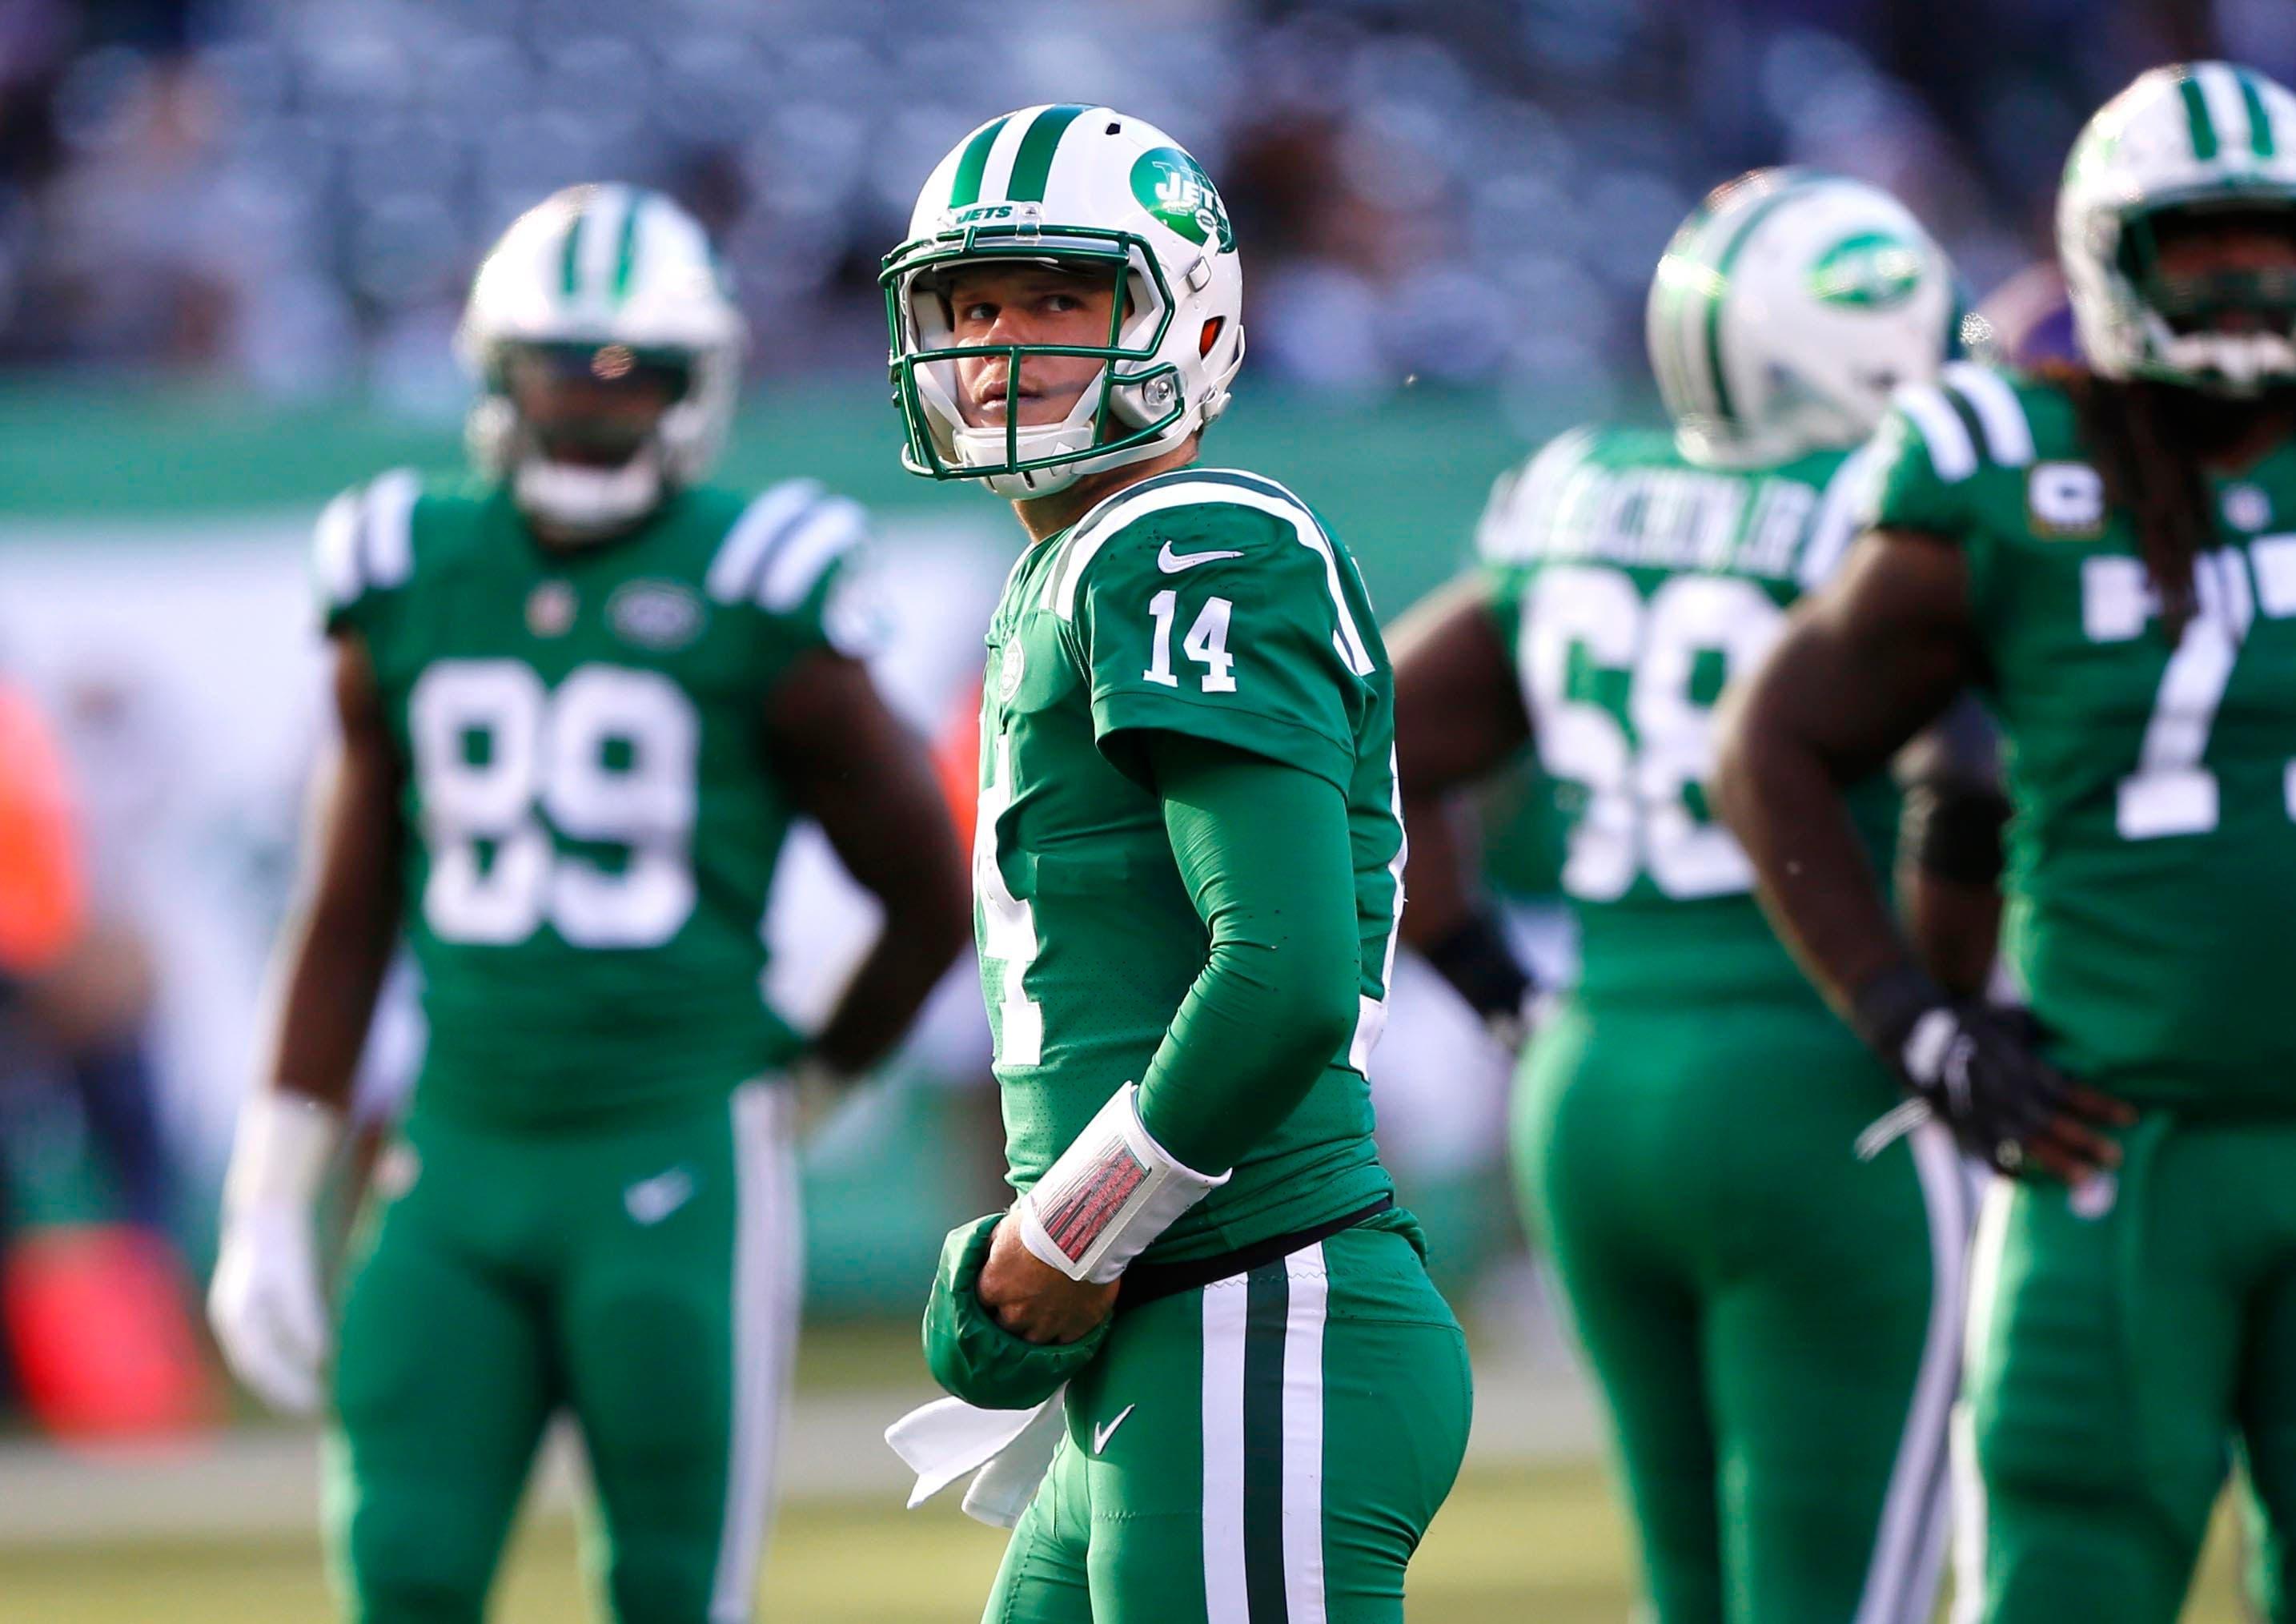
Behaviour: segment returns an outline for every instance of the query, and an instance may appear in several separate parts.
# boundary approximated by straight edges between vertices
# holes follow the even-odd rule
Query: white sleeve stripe
[[[2036,453],[2029,422],[2013,388],[1997,374],[1972,363],[1954,363],[1944,369],[1944,381],[1967,401],[1978,417],[1991,460],[1999,466],[2017,469],[2030,464]]]
[[[1189,480],[1148,489],[1131,500],[1112,504],[1100,512],[1090,536],[1080,534],[1070,543],[1070,556],[1063,562],[1054,608],[1062,619],[1072,619],[1076,598],[1084,571],[1108,537],[1136,520],[1168,508],[1210,502],[1249,507],[1287,521],[1299,542],[1321,556],[1336,619],[1334,649],[1356,676],[1367,676],[1375,668],[1346,599],[1334,549],[1309,513],[1296,503],[1252,488],[1210,481]]]
[[[1797,574],[1798,584],[1803,591],[1812,590],[1831,578],[1845,556],[1857,527],[1857,502],[1872,462],[1864,447],[1845,458],[1825,487],[1805,542]]]
[[[859,504],[848,497],[832,497],[808,509],[768,558],[758,595],[760,605],[774,612],[786,612],[803,602],[832,562],[858,543],[865,533],[865,515]]]
[[[414,568],[410,518],[420,492],[420,478],[411,470],[397,469],[380,477],[370,485],[364,504],[364,522],[361,529],[368,584],[380,590],[403,586]]]
[[[1073,619],[1075,603],[1083,573],[1106,540],[1116,531],[1112,529],[1103,529],[1089,536],[1072,536],[1048,586],[1049,604],[1062,620]]]
[[[359,521],[358,496],[346,491],[332,500],[322,512],[316,527],[313,555],[319,584],[329,603],[339,608],[360,596],[363,585],[357,552]]]
[[[1933,469],[1940,480],[1948,484],[1960,482],[1976,471],[1978,461],[1975,447],[1957,414],[1937,387],[1923,385],[1899,389],[1891,403],[1911,419],[1925,442]]]
[[[775,484],[752,501],[731,527],[706,573],[705,588],[711,599],[732,604],[751,597],[768,550],[822,494],[822,486],[810,480],[792,480]]]

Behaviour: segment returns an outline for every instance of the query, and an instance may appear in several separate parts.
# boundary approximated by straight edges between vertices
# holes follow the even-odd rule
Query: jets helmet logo
[[[1924,259],[1917,246],[1884,232],[1863,232],[1842,240],[1819,258],[1809,272],[1811,292],[1823,302],[1880,310],[1892,308],[1910,298],[1921,283]]]
[[[1176,147],[1161,147],[1146,152],[1135,162],[1129,180],[1137,201],[1180,235],[1198,244],[1213,243],[1218,253],[1234,250],[1233,230],[1225,205],[1211,180],[1192,157]]]

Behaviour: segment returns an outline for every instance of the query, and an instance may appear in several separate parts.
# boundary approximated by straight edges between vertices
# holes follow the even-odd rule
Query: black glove
[[[1879,976],[1858,991],[1852,1022],[1858,1033],[1968,1152],[2005,1174],[2027,1172],[2033,1144],[2078,1103],[2071,1081],[2038,1053],[2041,1029],[2029,1012],[1953,998],[1922,972],[1907,965]]]
[[[1424,949],[1424,956],[1480,1016],[1495,1038],[1511,1053],[1518,1053],[1528,1040],[1530,1025],[1529,1011],[1538,990],[1535,981],[1516,958],[1497,920],[1487,913],[1472,914],[1460,926]]]

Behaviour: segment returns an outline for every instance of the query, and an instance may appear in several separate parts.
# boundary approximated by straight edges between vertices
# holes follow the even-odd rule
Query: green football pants
[[[2215,1500],[2238,1447],[2253,1494],[2259,1587],[2271,1620],[2296,1620],[2288,1566],[2296,1524],[2296,1120],[2186,1121],[2153,1111],[2124,1135],[2122,1169],[2076,1193],[2046,1182],[1993,1184],[1982,1206],[1972,1263],[1964,1466],[1970,1465],[1956,1560],[1956,1620],[2166,1624],[2177,1618]]]
[[[1553,1259],[1577,1332],[1607,1403],[1625,1494],[1639,1536],[1644,1593],[1662,1624],[1927,1624],[1947,1541],[1948,1423],[1955,1393],[1970,1193],[1962,1162],[1943,1131],[1927,1126],[1867,1164],[1852,1151],[1860,1130],[1898,1102],[1893,1083],[1832,1017],[1802,1000],[1675,1005],[1569,1003],[1538,1032],[1516,1097],[1515,1155],[1525,1205]]]
[[[327,1500],[330,1538],[353,1617],[368,1624],[480,1620],[508,1527],[547,1420],[563,1409],[579,1424],[598,1504],[603,1590],[622,1624],[730,1624],[749,1619],[772,1496],[772,1456],[798,1315],[801,1266],[796,1175],[787,1125],[790,1103],[780,1086],[752,1082],[701,1110],[581,1131],[496,1133],[416,1115],[382,1163],[342,1309]]]
[[[1416,1545],[1452,1485],[1464,1453],[1472,1398],[1464,1335],[1405,1234],[1374,1221],[1258,1268],[1146,1304],[1120,1317],[1098,1359],[1066,1390],[1066,1431],[1045,1480],[1015,1530],[983,1617],[988,1624],[1391,1624],[1402,1620],[1405,1571]]]

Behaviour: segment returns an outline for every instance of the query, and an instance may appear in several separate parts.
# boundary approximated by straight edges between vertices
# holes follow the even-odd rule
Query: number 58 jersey
[[[1816,453],[1786,464],[1732,470],[1692,463],[1660,430],[1589,426],[1562,435],[1496,488],[1476,538],[1500,633],[1513,657],[1540,768],[1553,785],[1567,841],[1562,884],[1579,923],[1581,997],[1668,1000],[1758,996],[1819,1003],[1753,900],[1751,865],[1707,803],[1713,760],[1712,713],[1726,683],[1751,672],[1782,630],[1790,603],[1830,574],[1845,551],[1862,464],[1844,452]],[[1879,852],[1894,835],[1897,798],[1885,781],[1855,789],[1851,808],[1871,848]]]
[[[842,562],[864,531],[861,509],[806,480],[776,485],[752,502],[707,488],[680,492],[636,533],[581,550],[545,551],[502,490],[430,490],[402,471],[335,500],[318,523],[316,560],[329,630],[356,632],[367,649],[404,773],[403,923],[420,972],[430,1035],[414,1108],[509,1127],[652,1108],[722,1093],[792,1054],[797,1039],[763,999],[766,895],[793,810],[762,749],[765,699],[776,680],[848,616],[833,598]]]
[[[2286,1016],[2296,906],[2296,441],[2283,439],[2240,474],[2206,477],[2214,536],[2194,562],[2195,611],[2178,629],[2166,627],[2128,513],[2111,504],[2068,384],[1967,365],[1949,368],[1941,385],[1904,391],[1879,438],[1871,522],[1939,537],[1964,554],[1983,688],[2007,741],[2011,800],[2006,947],[2011,965],[2068,1067],[2142,1105],[2296,1110],[2296,1026]]]

